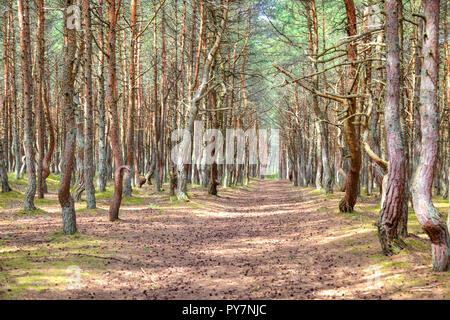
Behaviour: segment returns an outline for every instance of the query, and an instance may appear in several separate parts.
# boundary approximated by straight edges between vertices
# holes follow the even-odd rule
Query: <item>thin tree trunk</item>
[[[107,156],[106,133],[105,93],[105,73],[104,62],[105,58],[104,51],[104,38],[103,27],[100,25],[97,37],[100,49],[99,52],[99,68],[98,87],[99,91],[98,112],[98,126],[99,124],[98,139],[99,158],[98,175],[97,184],[98,192],[104,192],[106,188],[108,172]],[[103,8],[104,4],[103,0],[99,0],[98,7],[98,13],[100,17],[103,17]]]
[[[127,144],[126,148],[127,152],[126,156],[127,158],[127,165],[129,168],[133,168],[134,160],[134,133],[135,127],[134,118],[136,95],[136,43],[137,25],[136,12],[137,0],[131,0],[130,8],[131,38],[130,42],[129,63],[129,91],[128,114],[128,120],[127,125],[128,129],[127,136]],[[126,171],[124,178],[124,196],[131,197],[132,193],[132,188],[131,184],[132,172]]]
[[[36,91],[35,104],[35,109],[37,121],[38,151],[37,174],[37,188],[38,198],[44,198],[43,162],[44,160],[44,111],[42,97],[44,81],[45,65],[45,53],[44,30],[44,0],[37,0],[37,15],[38,19],[37,26],[37,41],[38,45],[37,52],[37,71],[35,93]]]
[[[9,10],[5,10],[3,18],[4,18],[4,27],[3,31],[4,43],[4,57],[3,61],[4,75],[4,84],[5,84],[2,109],[0,113],[1,118],[0,125],[1,126],[0,130],[1,134],[0,139],[0,171],[1,183],[2,187],[1,192],[10,192],[11,190],[8,180],[8,172],[7,163],[5,163],[5,155],[8,149],[4,150],[4,146],[7,146],[6,142],[7,130],[7,111],[10,107],[12,103],[10,84],[10,45],[9,41],[11,30],[9,26]],[[0,92],[0,101],[2,97]]]
[[[92,38],[90,9],[89,0],[83,0],[82,5],[84,25],[84,86],[85,100],[84,119],[85,125],[84,140],[84,180],[86,196],[87,209],[95,209],[96,207],[95,190],[93,180],[94,173],[93,138],[94,133],[93,110],[92,83]]]
[[[49,145],[47,152],[44,157],[42,168],[42,178],[45,185],[46,181],[50,174],[50,165],[53,153],[55,149],[55,135],[52,121],[50,112],[49,103],[45,86],[43,86],[42,100],[45,108],[45,114],[50,138]]]

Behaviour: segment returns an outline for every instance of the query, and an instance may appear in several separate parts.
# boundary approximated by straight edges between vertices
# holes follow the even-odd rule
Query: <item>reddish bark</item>
[[[114,178],[114,191],[113,198],[110,205],[109,212],[109,220],[114,221],[119,219],[119,211],[122,199],[123,181],[123,168],[124,170],[120,141],[119,122],[117,106],[117,90],[116,67],[116,54],[115,50],[116,46],[116,32],[117,20],[121,2],[120,0],[116,8],[116,0],[108,0],[108,24],[109,22],[107,40],[107,75],[106,100],[109,111],[111,124],[109,132],[112,151],[113,153],[115,169]]]
[[[44,0],[37,0],[37,15],[38,19],[37,28],[37,40],[38,44],[37,53],[37,64],[38,64],[36,80],[36,103],[35,103],[37,123],[38,147],[38,152],[37,173],[38,179],[37,184],[38,198],[44,198],[44,188],[45,180],[43,176],[44,146],[44,119],[43,94],[45,66],[45,53],[44,30]]]
[[[361,152],[357,129],[354,123],[355,120],[353,116],[356,112],[357,108],[356,98],[346,99],[345,107],[347,108],[347,118],[349,119],[344,122],[344,133],[350,152],[350,167],[347,174],[345,186],[346,194],[339,204],[339,208],[341,212],[352,212],[357,199],[359,188],[359,178],[361,166]],[[353,0],[344,0],[346,8],[347,17],[348,21],[347,30],[349,38],[357,34],[356,21],[356,14]],[[356,90],[357,86],[353,84],[356,77],[357,65],[353,63],[350,67],[348,81],[348,90],[352,93]],[[357,61],[357,53],[356,44],[350,42],[347,48],[347,57],[349,62]]]

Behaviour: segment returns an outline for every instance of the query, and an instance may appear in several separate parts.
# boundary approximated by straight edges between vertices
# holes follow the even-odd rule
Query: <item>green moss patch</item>
[[[43,244],[16,248],[5,243],[0,249],[0,264],[3,270],[0,274],[0,299],[11,299],[20,298],[44,290],[67,290],[67,284],[75,268],[80,270],[81,281],[104,270],[109,258],[113,253],[105,250],[106,244],[104,240],[88,235],[77,233],[73,235],[65,235],[61,232],[53,232],[47,236],[47,243]]]
[[[49,213],[41,209],[37,208],[36,210],[32,211],[27,211],[24,209],[22,209],[16,212],[17,214],[24,215],[42,215],[47,214]]]
[[[0,208],[4,208],[3,209],[11,207],[14,203],[15,202],[23,202],[24,198],[24,195],[19,192],[15,191],[11,191],[11,192],[4,193],[0,193]]]

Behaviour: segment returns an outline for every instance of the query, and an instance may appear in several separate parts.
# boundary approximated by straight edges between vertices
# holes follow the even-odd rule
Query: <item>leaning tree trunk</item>
[[[77,231],[74,201],[71,195],[70,190],[71,180],[74,163],[76,140],[76,134],[77,130],[75,121],[76,109],[76,105],[74,102],[74,87],[75,75],[73,72],[75,62],[76,44],[76,31],[73,29],[68,29],[67,24],[68,14],[66,10],[64,13],[64,65],[63,74],[61,82],[62,104],[63,111],[66,128],[65,144],[62,157],[61,176],[58,192],[58,197],[62,210],[63,230],[65,234],[73,234]],[[73,0],[65,2],[67,6],[73,5]]]
[[[432,202],[432,186],[439,146],[439,130],[438,87],[439,67],[438,69],[439,55],[439,18],[440,0],[426,0],[424,4],[425,22],[425,28],[423,48],[422,53],[423,59],[423,63],[420,92],[421,102],[419,109],[421,124],[421,152],[418,164],[412,185],[412,197],[413,207],[419,222],[424,230],[431,239],[433,271],[443,271],[448,270],[449,266],[450,244],[449,233],[446,225],[440,213],[434,206]]]
[[[24,146],[26,158],[26,165],[28,177],[28,184],[24,200],[24,207],[25,211],[32,211],[36,210],[34,202],[36,187],[35,153],[33,145],[34,145],[33,116],[33,87],[32,78],[31,47],[29,17],[29,8],[28,1],[18,0],[18,17],[20,29],[21,61],[23,94],[24,114]]]
[[[404,149],[400,120],[399,100],[400,98],[400,64],[398,22],[398,0],[386,0],[385,5],[385,10],[387,15],[386,24],[386,41],[387,51],[386,74],[387,79],[386,86],[385,123],[387,145],[389,162],[387,187],[383,189],[384,194],[384,198],[378,223],[378,235],[383,252],[386,256],[394,253],[395,243],[397,239],[397,227],[403,211],[403,205],[405,200],[406,176]]]
[[[45,109],[45,114],[50,136],[49,147],[46,154],[45,154],[42,167],[42,177],[44,185],[46,184],[46,179],[49,177],[50,173],[50,167],[52,156],[54,152],[55,148],[55,137],[53,125],[51,118],[48,99],[45,90],[43,90],[42,95],[42,99]]]

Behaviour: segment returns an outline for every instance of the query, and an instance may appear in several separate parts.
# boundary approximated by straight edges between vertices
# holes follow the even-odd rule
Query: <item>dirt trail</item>
[[[122,222],[110,224],[106,219],[106,214],[78,214],[79,230],[87,245],[63,249],[65,259],[71,259],[82,270],[81,289],[67,290],[60,284],[58,288],[23,292],[26,298],[117,299],[253,299],[259,298],[278,299],[390,298],[445,298],[448,293],[444,283],[432,279],[425,283],[408,284],[409,291],[403,286],[405,279],[392,284],[392,277],[419,274],[425,279],[431,275],[428,266],[420,263],[397,268],[394,275],[391,269],[382,271],[372,266],[379,262],[373,259],[379,252],[374,226],[361,217],[349,217],[335,212],[337,196],[327,198],[308,189],[301,190],[284,181],[265,181],[255,180],[249,188],[221,189],[218,197],[207,196],[205,190],[194,190],[190,203],[171,203],[166,196],[156,195],[148,198],[153,204],[149,207],[127,207],[121,210]],[[32,222],[36,227],[43,218],[44,227],[34,228],[32,235],[28,229],[15,238],[16,244],[32,241],[41,249],[47,247],[49,230],[59,230],[59,220],[38,217]],[[51,250],[46,264],[60,258],[51,257]]]

